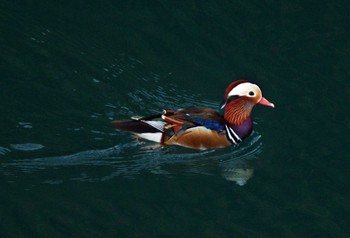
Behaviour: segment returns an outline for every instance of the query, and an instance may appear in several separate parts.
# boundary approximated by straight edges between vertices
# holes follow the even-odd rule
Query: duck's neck
[[[240,126],[250,118],[253,106],[249,101],[241,100],[237,99],[228,103],[225,107],[224,112],[224,118],[228,125],[232,126]]]
[[[226,122],[227,125],[235,132],[238,137],[242,140],[250,135],[253,129],[253,122],[251,118],[251,113],[253,106],[254,105],[250,103],[242,100],[234,100],[236,101],[229,102],[225,107],[224,114],[224,118]]]

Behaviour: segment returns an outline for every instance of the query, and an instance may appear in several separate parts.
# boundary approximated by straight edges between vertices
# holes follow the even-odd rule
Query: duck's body
[[[246,80],[239,80],[230,84],[225,92],[224,99],[220,109],[222,113],[216,111],[208,108],[197,108],[181,109],[174,111],[164,109],[163,114],[140,118],[140,117],[122,121],[113,121],[112,125],[118,129],[132,132],[142,138],[167,145],[177,145],[200,150],[226,147],[237,144],[251,134],[253,127],[253,122],[251,118],[251,111],[254,105],[258,103],[267,106],[275,106],[262,97],[261,92],[258,86]]]

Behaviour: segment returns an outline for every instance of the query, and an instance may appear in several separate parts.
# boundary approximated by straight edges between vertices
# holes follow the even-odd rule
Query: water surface
[[[305,2],[261,1],[189,1],[182,3],[174,1],[158,1],[151,3],[140,1],[129,1],[124,3],[83,1],[60,3],[53,1],[39,1],[35,3],[19,1],[0,2],[0,108],[1,112],[0,163],[0,237],[319,237],[349,237],[349,189],[348,136],[350,128],[348,109],[350,98],[349,77],[349,3],[320,1],[314,4]],[[138,141],[127,133],[114,131],[110,125],[111,120],[158,113],[164,108],[172,109],[192,106],[217,108],[227,84],[241,77],[249,78],[260,84],[265,97],[277,105],[275,109],[256,107],[253,114],[255,122],[253,135],[237,147],[219,150],[197,151],[175,147],[153,149],[153,144]]]

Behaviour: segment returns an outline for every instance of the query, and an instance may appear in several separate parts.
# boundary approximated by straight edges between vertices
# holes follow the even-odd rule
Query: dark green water
[[[349,4],[345,1],[318,1],[314,3],[303,1],[123,1],[66,1],[12,1],[0,2],[0,108],[1,112],[0,165],[0,237],[318,237],[350,237],[349,145],[350,59]],[[253,113],[256,123],[253,135],[237,148],[200,152],[174,147],[157,150],[147,149],[148,144],[140,144],[127,134],[114,131],[109,124],[112,119],[157,113],[164,108],[172,109],[189,106],[217,107],[227,84],[241,77],[247,77],[259,83],[266,98],[275,103],[276,109],[257,107]]]

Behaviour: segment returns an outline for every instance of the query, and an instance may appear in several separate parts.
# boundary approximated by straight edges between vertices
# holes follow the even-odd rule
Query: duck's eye
[[[249,93],[249,96],[254,96],[256,94],[252,91],[249,91],[248,95]]]

